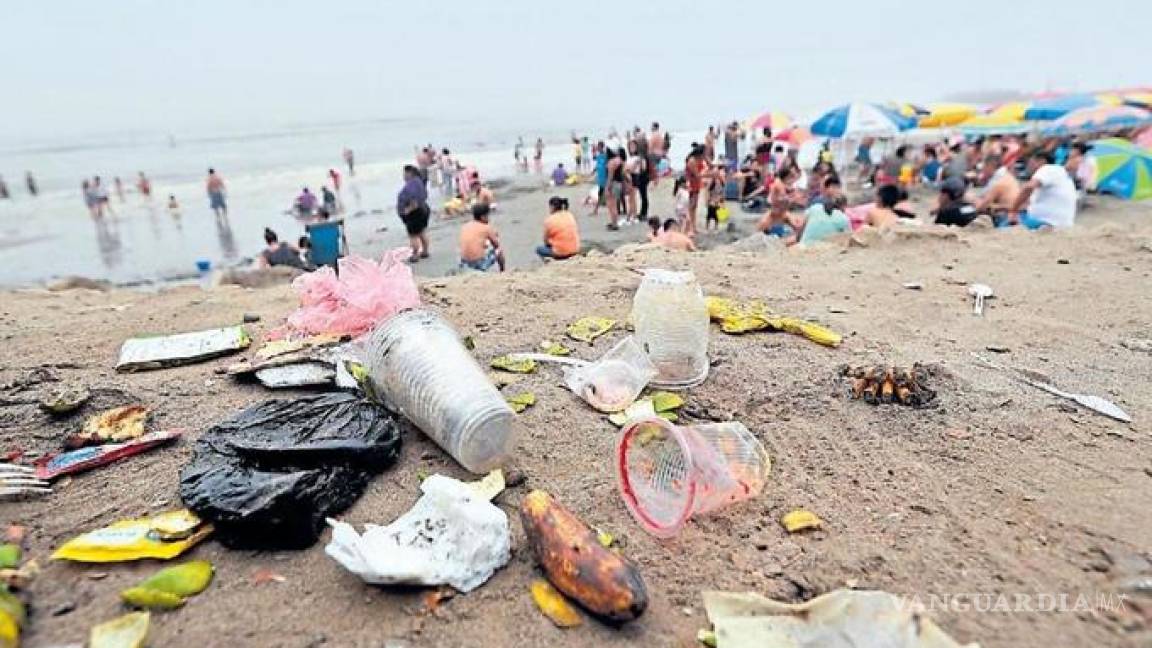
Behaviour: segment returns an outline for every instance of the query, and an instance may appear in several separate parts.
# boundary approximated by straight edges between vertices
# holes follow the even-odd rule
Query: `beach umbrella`
[[[803,144],[813,138],[811,131],[807,128],[799,126],[792,126],[774,135],[774,141],[787,143],[792,148],[798,148]]]
[[[1152,149],[1152,127],[1145,129],[1136,135],[1133,141],[1139,147],[1147,149]]]
[[[1131,106],[1096,106],[1075,110],[1054,121],[1042,131],[1044,135],[1057,136],[1083,132],[1095,132],[1137,127],[1152,124],[1152,112]]]
[[[897,112],[906,117],[916,117],[928,115],[931,112],[928,109],[916,104],[904,102],[897,102],[893,101],[887,103],[886,107]]]
[[[1125,103],[1129,105],[1148,109],[1152,109],[1152,92],[1133,92],[1123,94],[1122,97]]]
[[[788,128],[793,124],[793,120],[785,113],[777,111],[768,111],[756,117],[749,122],[748,129],[758,132],[765,128],[770,128],[774,132]]]
[[[1006,103],[998,104],[988,111],[988,116],[993,116],[1018,121],[1024,121],[1026,111],[1032,105],[1028,102],[1008,102]]]
[[[1031,130],[1032,124],[1006,114],[991,114],[973,116],[962,122],[957,127],[966,135],[991,135],[1021,133]]]
[[[919,126],[923,128],[934,127],[944,127],[956,125],[978,114],[979,110],[973,105],[951,103],[947,104],[929,104],[929,114],[919,119]]]
[[[1024,120],[1041,120],[1048,121],[1057,119],[1075,110],[1103,105],[1118,105],[1122,102],[1119,96],[1108,94],[1072,94],[1034,101],[1024,114]]]
[[[1093,142],[1090,153],[1097,161],[1097,189],[1126,199],[1137,200],[1152,198],[1152,151],[1137,146],[1131,142],[1120,138],[1110,138]]]
[[[916,127],[916,120],[902,115],[895,111],[876,104],[868,103],[851,103],[839,106],[828,111],[813,121],[809,129],[813,135],[834,138],[892,135]]]

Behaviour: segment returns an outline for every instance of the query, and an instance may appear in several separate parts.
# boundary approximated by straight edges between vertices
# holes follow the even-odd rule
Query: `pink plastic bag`
[[[329,266],[297,277],[292,284],[300,299],[300,307],[286,318],[290,333],[305,335],[334,334],[358,336],[369,331],[380,321],[398,312],[419,306],[421,302],[411,269],[404,261],[410,253],[406,247],[385,252],[379,264],[359,256],[350,256],[339,259],[339,277]]]
[[[867,203],[850,207],[848,207],[845,211],[849,219],[851,227],[853,231],[859,230],[866,222],[868,213],[876,203]]]

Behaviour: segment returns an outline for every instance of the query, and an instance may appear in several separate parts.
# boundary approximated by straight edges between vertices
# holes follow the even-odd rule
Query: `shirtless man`
[[[657,122],[653,122],[651,126],[651,131],[648,137],[648,146],[649,166],[652,187],[656,187],[658,184],[659,175],[657,171],[659,163],[664,157],[666,153],[665,146],[665,136]]]
[[[1008,212],[1016,202],[1021,189],[1020,183],[1007,166],[1002,166],[996,169],[979,199],[974,206],[977,212],[983,214],[989,214],[996,220],[1006,216]]]
[[[663,222],[662,227],[658,218],[653,217],[648,220],[648,224],[651,229],[650,240],[666,248],[681,251],[696,251],[696,246],[692,239],[678,230],[676,219],[669,218]]]
[[[709,162],[715,159],[715,153],[716,131],[714,126],[709,126],[704,139],[704,159]]]
[[[205,185],[211,208],[216,216],[227,216],[227,208],[225,198],[225,186],[221,177],[215,172],[214,168],[209,168]]]
[[[777,236],[788,241],[789,236],[794,236],[795,229],[789,219],[788,214],[791,201],[791,185],[796,181],[796,173],[794,167],[786,166],[777,172],[772,182],[768,187],[768,196],[769,210],[762,218],[757,226],[758,230],[768,235]]]
[[[900,201],[900,190],[895,185],[883,185],[877,191],[876,202],[866,215],[866,224],[879,229],[884,229],[890,227],[899,221],[899,216],[894,209]]]
[[[483,272],[498,264],[499,271],[504,273],[506,263],[497,232],[489,223],[489,209],[487,205],[477,204],[472,207],[473,221],[462,225],[459,236],[460,250],[460,267]]]

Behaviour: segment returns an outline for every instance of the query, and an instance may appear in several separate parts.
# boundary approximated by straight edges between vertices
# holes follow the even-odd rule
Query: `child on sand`
[[[673,190],[675,205],[675,215],[681,226],[687,221],[691,197],[688,189],[686,177],[679,177],[675,182]]]

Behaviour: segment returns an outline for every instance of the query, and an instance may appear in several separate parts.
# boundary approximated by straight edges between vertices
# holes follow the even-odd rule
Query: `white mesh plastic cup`
[[[644,270],[644,278],[633,300],[632,318],[637,341],[656,366],[658,373],[651,385],[667,389],[684,389],[703,383],[709,372],[708,348],[709,317],[702,289],[691,271]]]
[[[625,426],[618,441],[616,454],[618,483],[622,498],[633,517],[650,534],[664,538],[675,536],[691,516],[713,511],[757,495],[765,486],[770,469],[770,460],[762,444],[739,422],[729,422],[687,427],[676,426],[658,416],[632,421]]]
[[[511,453],[514,443],[512,424],[514,413],[463,344],[449,323],[433,312],[419,309],[402,312],[388,319],[374,330],[367,345],[366,366],[372,387],[389,408],[403,415],[469,471],[482,474],[501,466]]]

